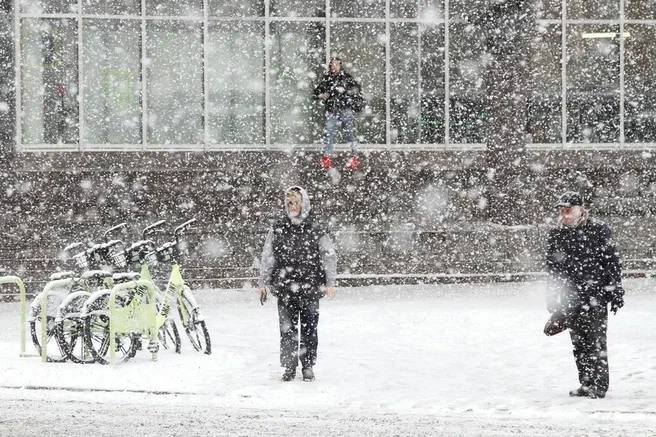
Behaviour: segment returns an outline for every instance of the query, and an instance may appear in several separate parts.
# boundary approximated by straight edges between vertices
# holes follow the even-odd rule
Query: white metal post
[[[78,150],[83,152],[84,148],[84,100],[84,85],[83,81],[84,67],[83,32],[82,7],[82,0],[78,0],[77,3],[78,12],[77,10],[78,36],[77,40],[78,48],[77,53],[78,57],[77,61],[78,65],[78,99],[77,97],[78,105]]]
[[[625,57],[625,34],[624,30],[625,10],[625,0],[619,0],[620,15],[619,18],[619,76],[619,123],[619,139],[620,147],[623,147],[625,142],[625,113],[624,109],[625,97],[625,67],[624,63]]]
[[[450,7],[449,0],[444,0],[445,5],[444,12],[445,16],[444,21],[444,84],[445,88],[444,93],[444,144],[445,148],[449,146],[450,142],[450,58],[449,54],[450,46],[450,31],[449,27],[450,19]]]
[[[561,148],[564,148],[567,142],[567,75],[566,77],[567,69],[567,46],[566,42],[567,32],[567,0],[562,0],[561,5],[562,10],[561,11],[561,106]]]

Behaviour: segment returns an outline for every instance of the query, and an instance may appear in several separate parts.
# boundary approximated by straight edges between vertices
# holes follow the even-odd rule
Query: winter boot
[[[322,167],[327,170],[331,168],[332,168],[332,159],[330,155],[326,154],[323,154],[320,161]]]
[[[569,392],[569,396],[572,397],[584,397],[588,396],[588,391],[589,393],[590,388],[582,385],[578,388]]]
[[[296,368],[293,368],[289,367],[291,368],[286,368],[285,372],[284,372],[282,377],[282,381],[287,382],[294,380],[296,375]]]
[[[569,394],[572,397],[588,397],[594,399],[599,399],[604,398],[606,393],[604,392],[589,386],[582,386],[575,390],[570,391]]]
[[[345,167],[345,170],[355,171],[359,170],[362,166],[362,162],[360,158],[356,155],[353,155],[348,161]]]
[[[305,367],[302,369],[303,381],[310,382],[314,380],[315,378],[312,367]]]

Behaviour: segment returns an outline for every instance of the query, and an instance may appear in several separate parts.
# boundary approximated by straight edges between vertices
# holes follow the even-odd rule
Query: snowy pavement
[[[192,352],[185,337],[181,356],[164,351],[156,363],[141,351],[133,361],[115,366],[40,363],[39,358],[19,358],[18,304],[0,304],[0,435],[135,435],[286,435],[293,432],[308,435],[591,435],[656,435],[656,279],[627,280],[627,306],[610,319],[609,336],[611,387],[605,400],[568,398],[567,391],[578,386],[568,334],[547,338],[541,331],[548,314],[544,308],[545,282],[476,285],[472,284],[374,287],[338,289],[338,298],[321,302],[319,355],[315,382],[279,382],[277,317],[275,301],[261,307],[253,291],[207,290],[196,292],[208,321],[214,350],[210,357]]]

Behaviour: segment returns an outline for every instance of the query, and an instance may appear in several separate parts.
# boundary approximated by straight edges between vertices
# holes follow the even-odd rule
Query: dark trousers
[[[310,297],[298,294],[283,293],[278,296],[278,308],[280,332],[280,357],[281,365],[286,368],[296,368],[300,359],[302,367],[311,367],[315,364],[317,355],[318,337],[317,329],[319,318],[319,299],[316,295]],[[297,325],[300,321],[300,345]]]
[[[609,382],[609,373],[607,351],[607,334],[608,312],[606,306],[596,306],[582,312],[574,321],[570,329],[570,334],[573,346],[573,351],[579,375],[579,380],[582,385],[587,386],[604,393],[608,390]]]

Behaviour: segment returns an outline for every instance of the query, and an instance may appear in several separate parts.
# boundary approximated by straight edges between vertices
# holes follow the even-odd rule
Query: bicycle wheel
[[[203,352],[208,355],[212,354],[211,353],[211,342],[208,330],[207,329],[205,321],[196,321],[185,329],[190,340],[192,344],[196,351]]]
[[[47,361],[52,362],[65,362],[68,358],[68,354],[66,349],[61,347],[61,345],[57,340],[57,336],[56,331],[57,327],[54,316],[47,315],[47,340],[46,347]],[[40,357],[42,353],[42,347],[41,343],[42,335],[42,327],[41,318],[38,317],[30,322],[30,330],[33,343]]]
[[[72,361],[79,364],[86,364],[95,362],[95,358],[89,349],[84,338],[84,321],[79,318],[65,319],[57,323],[55,333],[61,349],[66,351],[68,358]]]
[[[196,319],[196,311],[194,311],[193,305],[184,294],[178,303],[179,315],[191,343],[195,350],[207,354],[211,354],[211,342],[208,330],[204,321],[200,321]]]
[[[163,348],[168,350],[169,348],[173,349],[177,353],[181,353],[181,341],[177,325],[174,320],[168,319],[160,329],[158,333],[159,341]]]
[[[109,364],[109,358],[110,336],[109,316],[101,312],[93,312],[86,317],[85,324],[84,339],[89,350],[96,361],[102,364]],[[139,335],[116,335],[115,344],[118,361],[124,362],[135,356],[136,352],[140,346]]]

